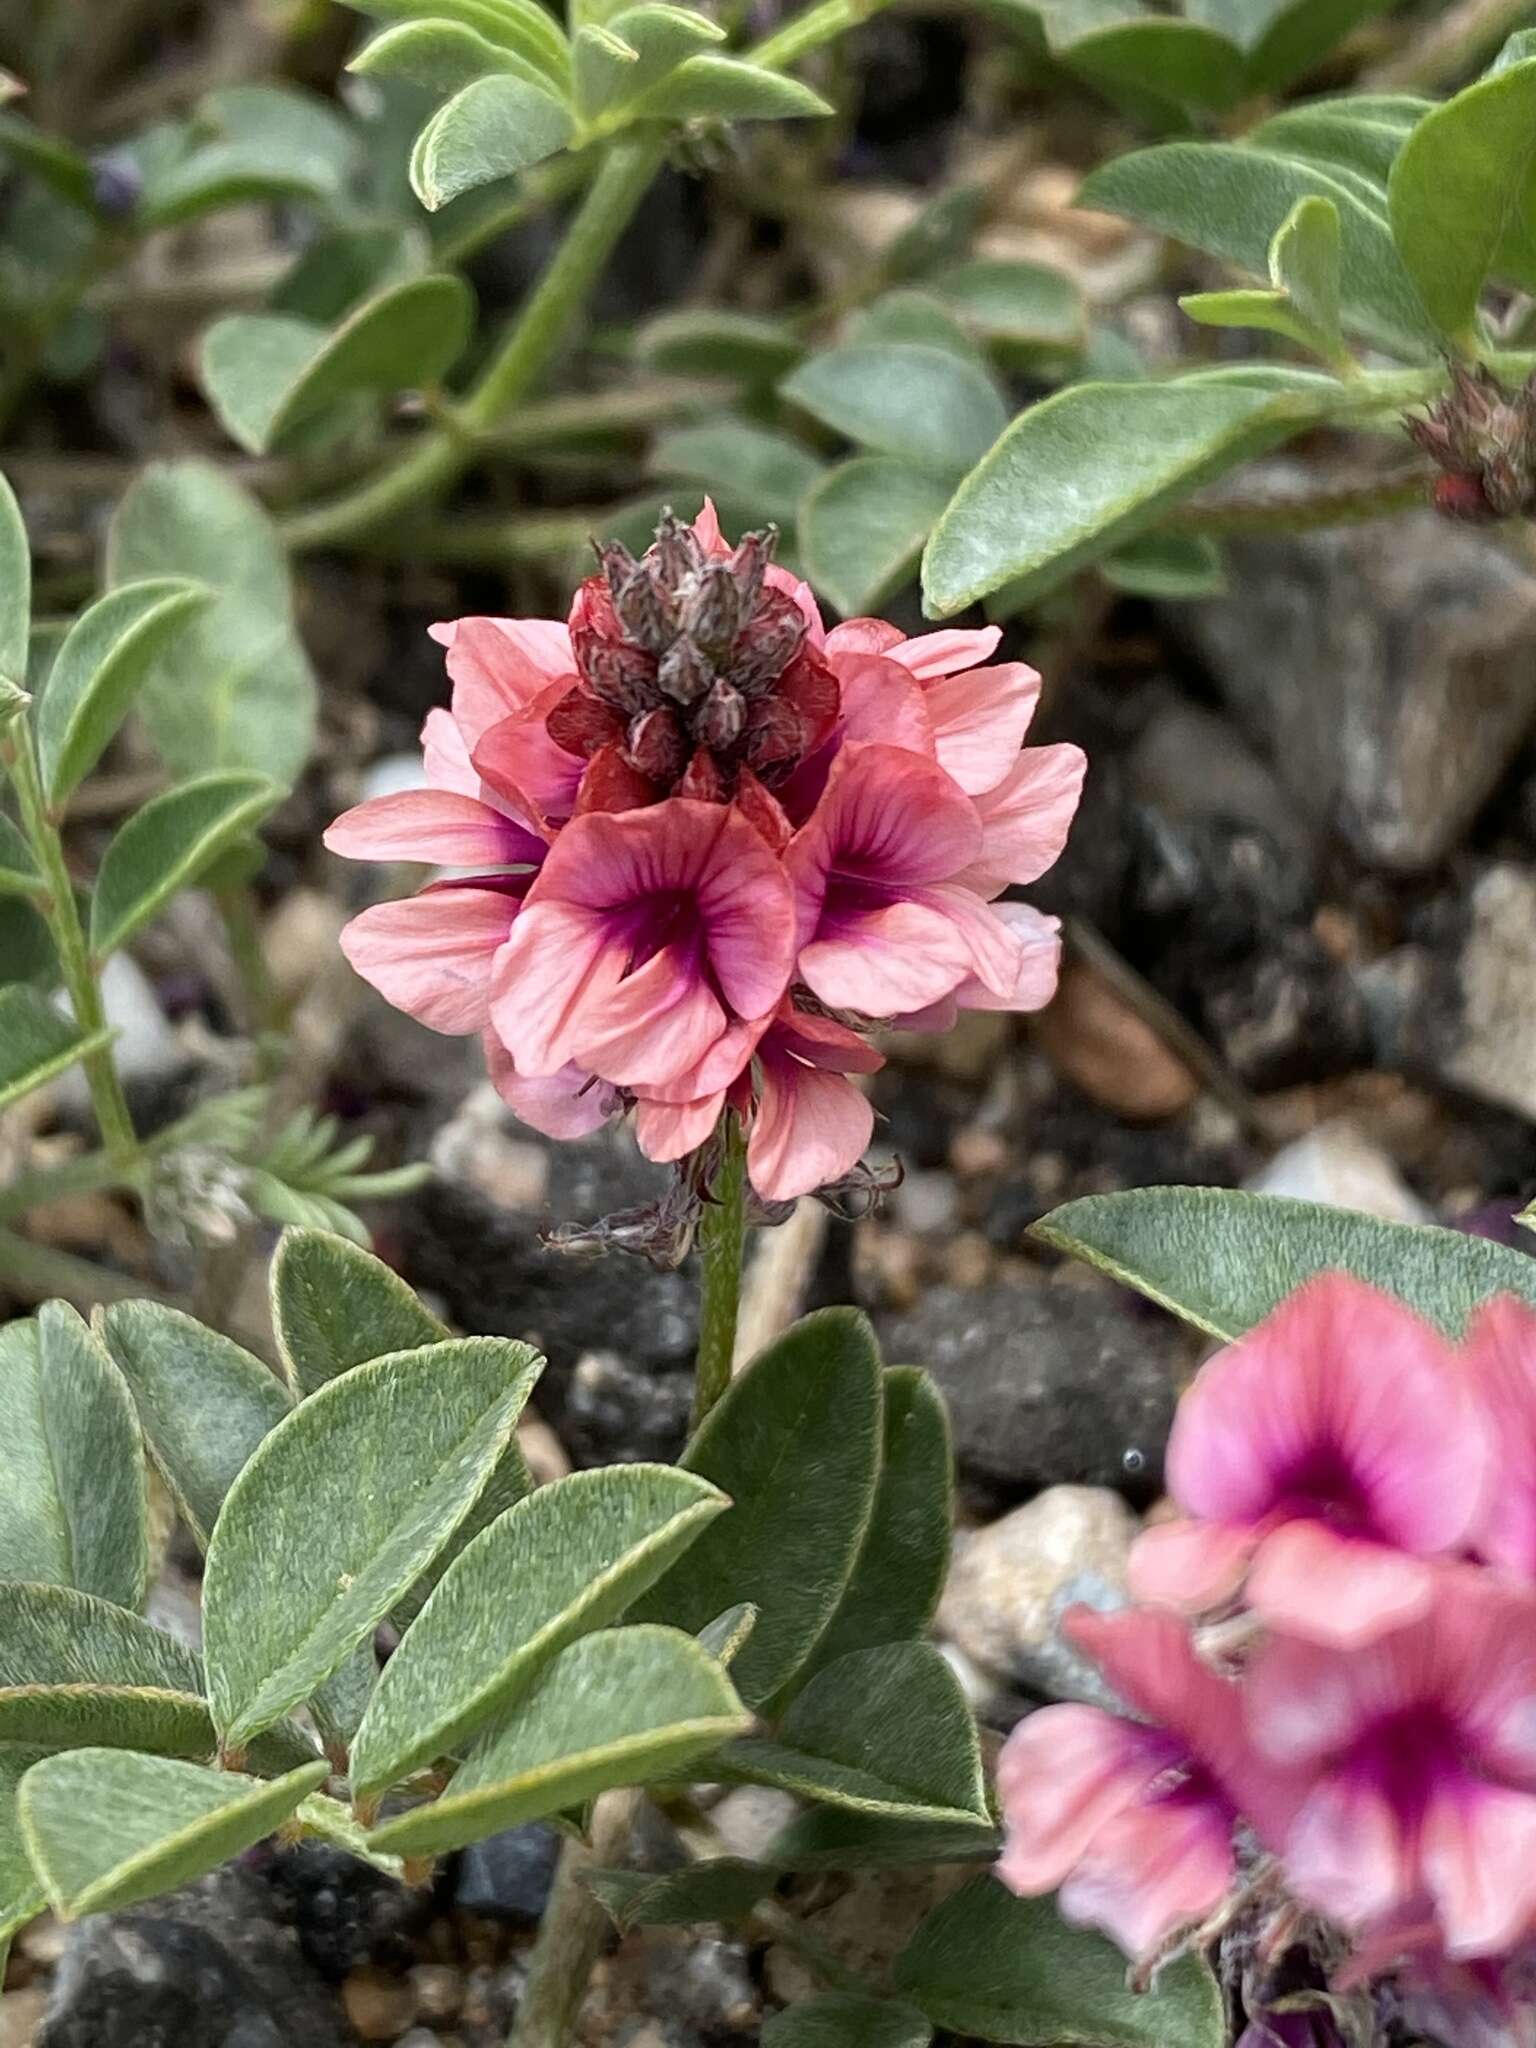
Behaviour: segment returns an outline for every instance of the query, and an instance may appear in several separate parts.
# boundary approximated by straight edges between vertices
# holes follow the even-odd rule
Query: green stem
[[[639,1790],[627,1789],[604,1793],[597,1802],[588,1843],[567,1840],[532,1958],[509,2048],[569,2048],[591,1973],[603,1949],[610,1925],[607,1914],[581,1880],[588,1870],[623,1864],[643,1794]]]
[[[701,1275],[700,1327],[692,1426],[697,1430],[731,1382],[740,1299],[746,1228],[746,1188],[745,1143],[739,1119],[728,1111],[725,1118],[723,1159],[711,1191],[713,1200],[705,1210],[699,1236]]]
[[[887,0],[820,0],[820,4],[812,7],[745,52],[746,60],[764,68],[782,71],[880,12]]]
[[[528,392],[553,357],[569,325],[587,299],[664,158],[666,141],[660,130],[621,139],[610,148],[571,221],[560,248],[477,384],[457,409],[458,432],[430,431],[400,462],[354,490],[286,521],[283,531],[290,546],[299,549],[333,545],[371,531],[423,499],[435,497],[450,487],[475,458],[474,437],[492,430]]]
[[[58,830],[45,801],[29,724],[19,718],[11,723],[0,742],[0,758],[16,789],[21,825],[46,886],[46,896],[39,902],[57,951],[63,982],[82,1035],[95,1038],[108,1030],[97,975],[90,956]],[[123,1174],[130,1177],[140,1158],[138,1141],[109,1044],[103,1043],[81,1060],[106,1151]]]
[[[284,1020],[271,979],[261,939],[259,913],[255,895],[247,882],[229,882],[215,888],[213,894],[223,925],[244,1008],[243,1026],[254,1039],[280,1031]]]
[[[159,1290],[132,1276],[109,1269],[87,1259],[48,1247],[6,1230],[0,1230],[0,1284],[26,1299],[39,1301],[58,1296],[87,1309],[97,1303],[128,1299],[167,1299]]]
[[[1187,502],[1169,514],[1168,527],[1181,532],[1214,536],[1301,531],[1365,522],[1428,504],[1435,474],[1421,465],[1409,470],[1294,496],[1279,494],[1247,498],[1234,494]]]

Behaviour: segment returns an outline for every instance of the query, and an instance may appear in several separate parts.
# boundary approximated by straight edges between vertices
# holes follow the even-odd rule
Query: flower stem
[[[706,1208],[700,1230],[701,1293],[699,1338],[692,1423],[696,1431],[730,1384],[739,1310],[746,1229],[745,1143],[740,1121],[732,1112],[725,1113],[723,1159],[711,1191],[713,1202]]]
[[[1245,496],[1235,493],[1216,494],[1187,501],[1169,515],[1168,527],[1179,532],[1212,536],[1303,531],[1369,521],[1429,504],[1435,472],[1421,464],[1383,475],[1324,485],[1314,491],[1297,495],[1270,494]]]
[[[395,518],[418,501],[442,494],[463,472],[477,455],[474,437],[492,429],[525,396],[552,359],[571,321],[585,302],[663,160],[667,140],[659,128],[623,138],[611,146],[571,220],[561,246],[477,384],[457,408],[458,431],[430,430],[402,460],[348,493],[286,520],[283,536],[295,550],[350,541]]]
[[[38,900],[57,952],[62,978],[81,1034],[98,1038],[108,1029],[98,981],[89,952],[57,826],[44,797],[30,726],[20,717],[10,722],[0,740],[0,759],[16,791],[21,826],[44,882],[45,894]],[[141,1153],[109,1043],[101,1043],[81,1060],[105,1149],[119,1171],[131,1178]]]
[[[581,1880],[585,1871],[623,1863],[643,1794],[632,1788],[605,1793],[597,1802],[588,1844],[570,1840],[564,1846],[508,2048],[569,2048],[592,1970],[602,1951],[609,1924],[607,1914]]]

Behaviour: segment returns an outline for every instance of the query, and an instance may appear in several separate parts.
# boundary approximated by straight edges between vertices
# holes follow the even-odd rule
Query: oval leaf
[[[729,121],[829,116],[834,110],[827,101],[800,81],[742,60],[708,53],[691,57],[630,107],[633,118],[683,121],[701,118]]]
[[[793,332],[785,323],[724,308],[684,308],[658,315],[641,326],[635,337],[636,355],[651,368],[678,376],[719,378],[749,384],[771,383],[797,362],[805,350]]]
[[[191,1763],[112,1749],[89,1748],[62,1753],[34,1764],[21,1781],[16,1808],[29,1857],[56,1912],[65,1920],[136,1903],[190,1882],[263,1839],[294,1812],[302,1799],[324,1782],[329,1766],[318,1760],[269,1783]]]
[[[303,321],[277,315],[231,315],[216,323],[205,336],[201,353],[201,381],[229,434],[250,452],[260,454],[282,445],[296,429],[332,405],[358,394],[387,394],[434,384],[461,354],[471,328],[474,302],[466,284],[455,276],[435,275],[395,283],[354,310],[334,332],[326,333]]]
[[[572,123],[569,111],[548,93],[522,79],[510,76],[491,76],[472,83],[439,109],[419,135],[411,160],[411,184],[423,206],[434,212],[458,195],[522,170],[563,149],[572,136]]]
[[[113,1304],[101,1313],[101,1336],[128,1384],[149,1449],[199,1547],[205,1550],[228,1490],[261,1441],[291,1411],[292,1401],[274,1374],[240,1346],[178,1310],[160,1304],[136,1301]]]
[[[809,581],[846,617],[865,613],[914,574],[924,545],[952,495],[951,478],[892,457],[868,456],[855,458],[826,473],[808,494],[800,512],[798,532]]]
[[[448,1339],[448,1330],[385,1262],[348,1240],[317,1229],[289,1228],[283,1232],[271,1265],[269,1279],[272,1318],[287,1378],[299,1396],[307,1396],[359,1364],[392,1352],[413,1350]]]
[[[1339,387],[1322,379],[1316,392],[1275,390],[1259,384],[1188,380],[1168,383],[1086,383],[1069,387],[1025,411],[958,490],[929,541],[922,569],[928,615],[943,618],[1002,588],[1021,604],[1155,524],[1165,509],[1211,478],[1318,422],[1342,402]]]
[[[11,820],[0,813],[0,895],[10,894],[28,896],[41,891],[43,883],[25,839]]]
[[[1150,17],[1100,29],[1067,41],[1053,41],[1053,49],[1070,67],[1133,110],[1159,106],[1180,112],[1228,110],[1242,96],[1245,70],[1239,50],[1225,37],[1195,21]]]
[[[437,95],[453,95],[483,76],[500,72],[523,78],[530,84],[548,86],[548,72],[508,46],[494,42],[466,23],[437,19],[405,21],[374,38],[347,66],[349,71],[366,76],[404,79]]]
[[[780,1690],[808,1656],[846,1588],[873,1507],[882,1423],[880,1360],[873,1331],[862,1313],[830,1308],[802,1319],[737,1376],[683,1455],[682,1465],[714,1483],[734,1504],[638,1606],[637,1614],[698,1632],[735,1602],[755,1604],[760,1618],[732,1668],[742,1698],[754,1706]],[[798,1475],[793,1489],[782,1482],[789,1471]]]
[[[0,989],[0,1110],[42,1086],[90,1052],[109,1042],[110,1030],[86,1035],[39,990],[18,984]]]
[[[761,2030],[762,2048],[928,2048],[933,2031],[923,2014],[904,2004],[860,1995],[836,1993],[815,1998],[774,2015]]]
[[[1007,426],[1007,412],[999,393],[986,371],[949,351],[915,344],[884,342],[841,346],[809,358],[779,386],[782,394],[831,427],[876,452],[897,455],[954,474],[978,462]]]
[[[1153,1991],[1138,1993],[1127,1989],[1125,1956],[1106,1939],[1065,1925],[1052,1898],[1018,1899],[989,1873],[973,1880],[932,1912],[895,1966],[894,1982],[937,2026],[1019,2048],[1222,2048],[1228,2036],[1217,1982],[1201,1958],[1188,1956],[1164,1968]]]
[[[660,1877],[624,1870],[590,1870],[581,1879],[614,1920],[621,1932],[648,1925],[689,1925],[701,1922],[734,1923],[743,1919],[775,1887],[780,1873],[769,1866],[729,1857],[700,1861]]]
[[[20,686],[26,682],[31,613],[31,576],[29,543],[20,509],[8,480],[0,474],[0,677]]]
[[[660,1466],[634,1465],[578,1473],[536,1491],[479,1534],[446,1572],[385,1669],[352,1753],[351,1774],[355,1793],[367,1798],[457,1747],[474,1728],[528,1687],[551,1658],[580,1636],[615,1621],[729,1504],[714,1487],[690,1473]]]
[[[35,717],[40,769],[50,803],[61,806],[100,759],[159,656],[195,615],[212,603],[212,592],[182,579],[163,578],[125,585],[99,598],[74,622],[60,648]]]
[[[1470,1315],[1485,1299],[1504,1291],[1536,1304],[1536,1259],[1486,1240],[1438,1227],[1392,1224],[1324,1204],[1220,1189],[1168,1187],[1086,1198],[1058,1208],[1033,1228],[1035,1236],[1104,1270],[1214,1336],[1231,1341],[1265,1317],[1284,1298],[1321,1270],[1341,1269],[1402,1299],[1455,1338],[1460,1336]]]
[[[758,518],[792,528],[802,499],[824,473],[824,464],[794,439],[737,419],[721,420],[678,428],[661,436],[652,446],[648,465],[654,474],[696,481],[708,488],[728,478],[733,495],[759,508]]]
[[[73,1309],[58,1301],[45,1303],[35,1318],[0,1328],[0,1439],[6,1446],[6,1485],[0,1492],[0,1567],[9,1578],[74,1587],[130,1610],[142,1604],[148,1572],[146,1478],[137,1423],[127,1389],[106,1351]]]
[[[945,270],[931,280],[928,288],[990,340],[1006,342],[1015,349],[1036,353],[1060,353],[1078,350],[1085,340],[1085,315],[1080,289],[1066,274],[1047,265],[1017,260],[977,259]]]
[[[891,1818],[951,1822],[964,1816],[987,1824],[989,1815],[975,1725],[956,1676],[938,1650],[927,1642],[907,1642],[854,1652],[822,1670],[795,1700],[774,1738],[749,1738],[734,1744],[712,1765],[722,1776],[775,1785],[817,1802]]]
[[[765,1859],[778,1869],[794,1871],[849,1870],[864,1868],[893,1868],[939,1862],[994,1861],[1001,1846],[1000,1834],[992,1824],[958,1818],[951,1820],[906,1819],[870,1812],[822,1806],[799,1814],[771,1843]]]
[[[673,1774],[751,1723],[719,1665],[689,1636],[664,1627],[632,1626],[586,1636],[562,1652],[548,1667],[534,1690],[517,1703],[482,1737],[444,1796],[373,1831],[375,1846],[408,1855],[433,1854],[463,1846],[526,1820],[562,1811],[612,1787],[640,1784]]]
[[[1475,83],[1426,116],[1410,133],[1393,165],[1389,187],[1390,222],[1397,247],[1426,307],[1443,333],[1464,347],[1475,342],[1478,300],[1512,220],[1536,198],[1536,60],[1529,60]]]
[[[48,1753],[87,1746],[129,1749],[206,1761],[213,1760],[218,1742],[206,1701],[201,1696],[161,1688],[72,1684],[0,1689],[0,1753],[13,1744],[31,1746]],[[252,1748],[252,1766],[259,1775],[274,1775],[315,1760],[314,1745],[290,1722],[267,1733]]]
[[[280,801],[281,789],[263,776],[242,772],[226,772],[203,776],[152,799],[119,829],[103,857],[91,906],[90,937],[92,950],[98,961],[117,950],[179,890],[192,884],[220,853],[246,833]]]
[[[103,1599],[60,1585],[0,1581],[0,1687],[11,1689],[43,1686],[148,1688],[195,1696],[202,1695],[204,1682],[201,1660],[176,1640],[137,1616]]]
[[[524,58],[547,80],[550,88],[558,93],[568,84],[570,67],[567,42],[548,10],[536,0],[429,0],[363,0],[359,11],[384,21],[413,20],[427,14],[433,27],[444,21],[464,25],[497,46]]]
[[[234,1752],[325,1683],[443,1549],[485,1492],[543,1362],[526,1344],[483,1337],[375,1359],[331,1383],[298,1407],[262,1442],[231,1489],[209,1544],[203,1594],[204,1639],[212,1706],[226,1749]]]

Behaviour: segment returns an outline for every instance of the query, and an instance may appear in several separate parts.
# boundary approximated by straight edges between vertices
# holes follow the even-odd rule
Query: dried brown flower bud
[[[1485,365],[1450,364],[1450,389],[1424,416],[1408,416],[1403,423],[1411,439],[1446,473],[1432,492],[1435,507],[1450,518],[1483,522],[1536,513],[1536,375],[1517,391],[1509,391]]]

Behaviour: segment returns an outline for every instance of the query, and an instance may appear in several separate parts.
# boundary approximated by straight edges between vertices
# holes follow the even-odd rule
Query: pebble
[[[427,2020],[451,2020],[456,2017],[463,2003],[464,1985],[461,1971],[449,1966],[440,1964],[420,1964],[410,1970],[410,1982],[413,1987],[418,2015]]]
[[[711,1821],[721,1840],[721,1853],[750,1861],[761,1860],[776,1837],[794,1820],[800,1809],[793,1795],[767,1786],[742,1786],[729,1791],[711,1811]]]
[[[1201,1088],[1197,1077],[1144,1017],[1089,963],[1069,959],[1064,965],[1057,994],[1052,1004],[1035,1018],[1034,1031],[1059,1074],[1101,1106],[1133,1121],[1160,1121],[1179,1114],[1193,1103]]]
[[[120,1077],[127,1085],[162,1082],[188,1064],[187,1052],[162,1007],[152,982],[128,953],[118,952],[109,957],[99,979],[107,1025],[114,1031],[113,1058]],[[73,1067],[54,1084],[59,1102],[72,1112],[85,1110],[90,1100],[82,1072]]]
[[[1536,1122],[1536,870],[1501,863],[1484,871],[1471,892],[1469,929],[1461,948],[1456,975],[1460,1009],[1453,1044],[1443,1068],[1449,1079]]]
[[[1407,1186],[1392,1159],[1347,1118],[1336,1118],[1320,1125],[1283,1148],[1245,1186],[1253,1192],[1318,1202],[1390,1222],[1422,1223],[1434,1220],[1431,1210]]]
[[[0,1998],[0,2048],[32,2048],[38,2026],[48,2003],[48,1992],[38,1986],[6,1991]]]
[[[413,2025],[418,2013],[416,1989],[411,1979],[394,1975],[373,1966],[365,1966],[350,1974],[342,1985],[342,1998],[349,2022],[364,2042],[395,2042]]]
[[[545,1822],[529,1822],[472,1844],[463,1851],[457,1863],[454,1897],[457,1906],[480,1917],[524,1925],[536,1923],[543,1913],[560,1855],[561,1839],[557,1830]]]
[[[1031,1502],[986,1527],[959,1534],[936,1628],[975,1662],[1013,1686],[1049,1698],[1113,1704],[1092,1665],[1059,1633],[1060,1614],[1078,1601],[1108,1612],[1126,1604],[1128,1553],[1141,1525],[1121,1497],[1105,1489],[1063,1485],[1048,1489]]]

